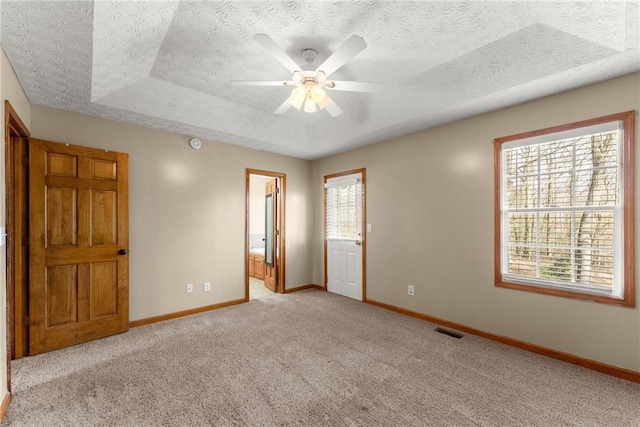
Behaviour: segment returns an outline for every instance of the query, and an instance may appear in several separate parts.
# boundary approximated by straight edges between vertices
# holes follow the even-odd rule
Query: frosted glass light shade
[[[299,110],[301,108],[304,101],[306,97],[306,92],[304,87],[302,86],[298,86],[291,92],[290,101],[290,102],[292,106]]]
[[[309,97],[308,96],[305,102],[304,109],[305,112],[310,113],[316,112],[316,105],[314,101]]]
[[[314,85],[310,92],[313,101],[319,104],[324,100],[327,96],[324,90],[318,86]]]

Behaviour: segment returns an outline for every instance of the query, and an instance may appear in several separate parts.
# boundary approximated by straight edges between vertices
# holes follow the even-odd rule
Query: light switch
[[[367,232],[371,232],[372,230],[372,225],[373,224],[369,223],[367,225]]]

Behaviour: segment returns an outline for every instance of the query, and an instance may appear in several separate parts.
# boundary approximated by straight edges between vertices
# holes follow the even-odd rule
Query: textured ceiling
[[[639,1],[490,1],[444,2],[422,1],[292,1],[288,2],[256,1],[66,1],[1,1],[0,41],[32,103],[306,159],[316,159],[474,115],[640,70]],[[291,73],[251,38],[259,32],[270,36],[295,60],[302,64],[300,53],[304,48],[317,49],[320,63],[353,34],[363,37],[368,47],[331,76],[335,79],[386,83],[389,90],[374,94],[332,91],[331,96],[345,113],[335,119],[322,110],[310,115],[292,108],[281,117],[272,113],[288,96],[290,88],[229,86],[229,80],[289,80]]]

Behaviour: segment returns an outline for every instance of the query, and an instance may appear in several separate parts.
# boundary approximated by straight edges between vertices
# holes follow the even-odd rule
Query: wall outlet
[[[204,282],[203,287],[203,291],[206,292],[210,292],[211,290],[211,283],[209,282]]]
[[[415,294],[415,289],[413,285],[408,285],[408,295],[410,296],[414,296]]]
[[[193,284],[190,283],[186,285],[186,292],[189,293],[193,293]]]

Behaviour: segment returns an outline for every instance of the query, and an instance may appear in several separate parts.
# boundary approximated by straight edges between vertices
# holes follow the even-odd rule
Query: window
[[[496,139],[494,143],[496,186],[496,237],[495,260],[496,286],[505,287],[634,307],[634,239],[633,146],[635,113],[633,111],[577,123]]]
[[[326,239],[357,240],[361,238],[361,231],[360,217],[359,213],[361,209],[361,183],[359,178],[353,175],[331,178],[325,183],[326,193]]]

